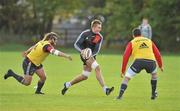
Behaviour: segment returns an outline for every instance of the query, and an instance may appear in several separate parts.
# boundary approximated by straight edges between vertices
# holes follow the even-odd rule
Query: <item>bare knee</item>
[[[30,76],[25,75],[25,76],[21,83],[26,86],[29,86],[31,83],[32,77]]]
[[[153,80],[157,79],[157,74],[155,73],[153,73],[151,77],[152,81]]]
[[[100,66],[98,65],[95,69],[95,71],[100,71]]]
[[[36,74],[39,76],[40,80],[41,81],[45,81],[46,80],[46,76],[45,72],[43,68],[36,70]]]
[[[91,72],[89,71],[85,71],[85,69],[82,73],[82,78],[83,80],[87,80],[90,75]]]
[[[125,77],[122,83],[125,84],[129,84],[127,83],[131,80],[130,79],[129,77]]]
[[[98,65],[97,61],[95,61],[91,64],[91,68],[96,70],[99,71],[100,70],[99,63]]]
[[[42,81],[46,81],[46,76],[44,76],[39,79]]]
[[[84,76],[83,74],[82,78],[83,80],[87,80],[88,78],[88,76]]]

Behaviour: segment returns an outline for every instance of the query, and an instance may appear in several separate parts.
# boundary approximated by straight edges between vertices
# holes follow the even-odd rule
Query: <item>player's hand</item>
[[[121,73],[121,78],[123,78],[125,74],[126,73]]]
[[[80,54],[83,55],[85,50],[81,50]]]
[[[160,69],[162,73],[164,70],[164,68],[162,67]]]
[[[69,55],[68,54],[67,59],[70,59],[68,60],[72,61],[72,57]]]

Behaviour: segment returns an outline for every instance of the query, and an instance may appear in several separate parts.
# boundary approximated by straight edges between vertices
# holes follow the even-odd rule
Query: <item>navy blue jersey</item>
[[[93,30],[88,30],[90,29],[83,31],[79,36],[74,44],[74,46],[80,53],[81,51],[82,50],[86,48],[90,48],[92,51],[93,56],[96,56],[100,50],[103,40],[103,37],[100,33],[96,34],[91,31]]]

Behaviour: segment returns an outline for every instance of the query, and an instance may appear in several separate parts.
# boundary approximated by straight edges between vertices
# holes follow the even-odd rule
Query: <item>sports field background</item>
[[[62,49],[62,51],[66,52],[71,54],[73,58],[73,62],[57,57],[53,56],[49,56],[44,63],[44,68],[47,74],[47,80],[44,86],[43,90],[45,93],[45,95],[34,95],[34,87],[38,81],[38,77],[34,74],[32,84],[29,86],[23,86],[15,81],[12,77],[7,80],[3,80],[3,76],[6,71],[11,68],[16,72],[22,74],[22,68],[21,66],[23,58],[21,56],[21,52],[25,47],[18,46],[10,46],[0,47],[0,111],[180,111],[180,56],[178,55],[163,54],[164,66],[164,70],[163,74],[159,69],[158,87],[158,91],[159,97],[155,100],[151,100],[150,97],[151,92],[150,81],[150,76],[143,71],[141,73],[131,80],[122,100],[114,100],[119,91],[119,86],[122,80],[120,77],[120,68],[122,60],[122,55],[118,54],[119,53],[114,54],[106,53],[106,51],[100,54],[97,58],[97,60],[100,65],[106,82],[108,86],[114,86],[115,88],[114,92],[110,96],[106,96],[103,92],[95,77],[94,71],[88,80],[81,83],[70,88],[65,96],[60,95],[60,91],[63,87],[63,83],[70,80],[75,76],[82,71],[82,64],[77,53],[75,53],[74,49]]]

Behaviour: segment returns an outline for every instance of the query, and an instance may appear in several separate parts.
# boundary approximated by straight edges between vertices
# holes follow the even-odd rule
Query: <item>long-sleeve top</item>
[[[88,29],[84,31],[79,35],[79,36],[74,44],[75,49],[79,51],[80,53],[83,49],[88,48],[90,48],[92,51],[92,55],[95,56],[99,53],[103,40],[103,36],[99,33],[96,34],[91,31],[93,30]]]
[[[126,67],[129,59],[132,54],[132,53],[136,52],[134,51],[134,47],[132,41],[128,43],[125,50],[123,57],[123,60],[121,69],[121,73],[125,73]],[[152,45],[149,45],[152,47],[149,47],[153,49],[151,49],[152,51],[153,52],[148,51],[150,52],[146,52],[146,54],[151,53],[153,53],[153,57],[154,56],[156,61],[157,61],[159,67],[162,68],[162,60],[161,55],[158,49],[155,44],[151,41],[152,43]],[[143,42],[140,46],[137,46],[141,48],[141,47],[145,47],[146,49],[146,44],[145,46]],[[140,53],[138,51],[135,53]],[[141,58],[144,59],[143,57]],[[142,57],[143,55],[144,55],[143,53]]]

